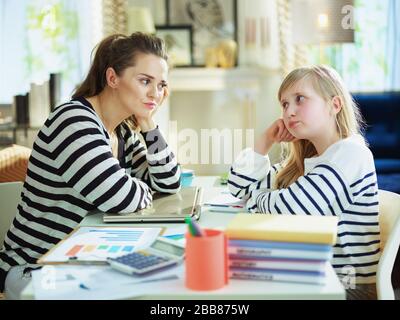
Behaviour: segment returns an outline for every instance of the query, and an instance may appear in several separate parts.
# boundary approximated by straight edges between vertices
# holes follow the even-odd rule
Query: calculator
[[[158,237],[149,248],[114,258],[108,258],[107,260],[111,267],[119,271],[130,274],[139,275],[163,269],[180,263],[184,260],[185,250],[184,245],[174,240],[161,237]]]

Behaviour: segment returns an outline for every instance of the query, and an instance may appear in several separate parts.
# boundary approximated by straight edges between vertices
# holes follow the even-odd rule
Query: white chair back
[[[400,246],[400,195],[395,193],[383,190],[379,190],[379,200],[380,204],[379,213],[381,255],[378,266],[376,283],[377,289],[377,295],[379,300],[394,300],[395,296],[391,280],[391,277],[396,256]]]
[[[0,248],[2,247],[5,236],[17,212],[17,207],[20,200],[23,183],[21,182],[8,182],[4,183],[0,183]]]

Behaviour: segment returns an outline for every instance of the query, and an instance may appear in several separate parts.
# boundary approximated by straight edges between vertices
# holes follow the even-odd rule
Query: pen
[[[199,237],[205,236],[204,232],[200,227],[195,221],[191,220],[192,225],[196,232],[196,236],[201,236]]]
[[[196,233],[191,222],[191,218],[190,217],[186,217],[185,220],[185,222],[188,226],[189,233],[193,236],[197,235],[196,234]]]
[[[210,209],[207,211],[211,212],[220,213],[235,214],[236,214],[240,212],[236,210],[231,210],[227,209],[229,210],[222,209],[224,210],[220,209]]]
[[[239,205],[230,205],[214,204],[204,204],[208,206],[221,207],[236,208],[243,208],[243,206]]]
[[[79,286],[79,288],[86,290],[90,290],[90,288],[85,285],[86,284],[80,283]]]
[[[185,221],[188,225],[189,231],[190,232],[192,236],[204,236],[204,232],[198,225],[198,224],[193,221],[190,217],[186,217],[185,220]]]

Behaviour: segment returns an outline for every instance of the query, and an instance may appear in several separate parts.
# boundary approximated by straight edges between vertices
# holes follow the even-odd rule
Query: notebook
[[[201,187],[185,187],[175,194],[165,194],[157,193],[153,195],[153,201],[150,207],[128,214],[123,214],[105,213],[103,216],[103,222],[185,222],[185,217],[190,217],[197,220],[200,218],[201,210],[201,205],[203,190]]]
[[[259,240],[311,243],[316,243],[332,245],[336,243],[338,218],[331,216],[317,216],[295,215],[280,215],[258,214],[243,214],[239,213],[231,220],[227,227],[225,232],[230,239]]]

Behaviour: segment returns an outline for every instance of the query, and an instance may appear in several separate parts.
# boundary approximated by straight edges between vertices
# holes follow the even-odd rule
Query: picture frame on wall
[[[234,40],[237,44],[237,0],[166,0],[167,24],[171,26],[178,26],[183,24],[192,26],[193,30],[193,66],[204,66],[206,58],[206,50],[217,46],[222,40]],[[235,65],[238,65],[236,60]]]
[[[169,60],[170,64],[174,67],[186,67],[193,66],[193,33],[191,25],[181,25],[179,26],[156,26],[156,35],[165,41],[167,51],[169,56]]]

